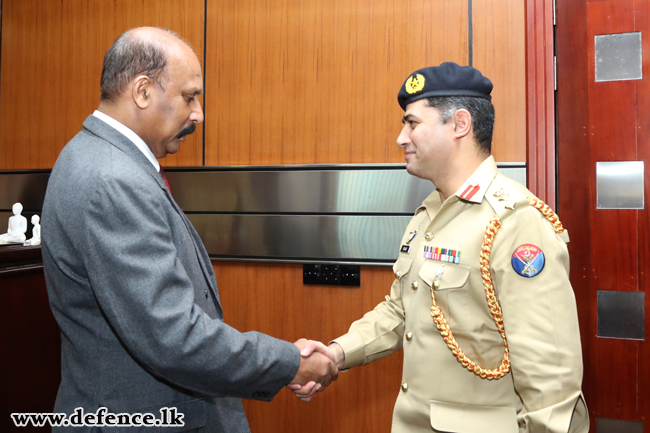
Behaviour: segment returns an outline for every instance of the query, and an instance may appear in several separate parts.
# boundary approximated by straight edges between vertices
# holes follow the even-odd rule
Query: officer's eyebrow
[[[412,114],[408,113],[403,116],[402,121],[403,124],[410,120],[412,119],[410,118],[416,117]]]

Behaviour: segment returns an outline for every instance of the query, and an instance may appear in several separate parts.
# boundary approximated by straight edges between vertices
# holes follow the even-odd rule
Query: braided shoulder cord
[[[470,371],[484,379],[497,380],[505,376],[510,370],[509,350],[504,328],[502,312],[499,302],[496,298],[489,268],[490,253],[495,236],[501,225],[500,218],[496,214],[486,228],[480,254],[480,267],[488,306],[504,343],[504,354],[500,366],[495,369],[486,369],[476,364],[467,357],[457,343],[443,313],[436,304],[433,284],[431,288],[432,305],[431,314],[436,325],[448,347],[460,363]],[[540,199],[527,197],[529,204],[542,213],[552,225],[556,233],[560,233],[565,230],[555,212]]]
[[[487,302],[495,323],[503,340],[505,349],[503,358],[499,367],[495,369],[486,369],[476,364],[467,357],[459,346],[445,318],[444,314],[436,304],[433,284],[431,288],[432,305],[431,310],[431,314],[436,325],[448,347],[460,363],[470,371],[484,379],[493,380],[499,379],[506,375],[510,370],[510,362],[508,345],[505,333],[501,308],[496,298],[489,268],[489,262],[492,245],[496,233],[501,225],[498,215],[491,220],[486,229],[483,239],[480,256],[480,266]]]
[[[554,228],[556,233],[560,233],[565,231],[556,213],[546,204],[542,201],[536,198],[527,197],[529,204],[541,212],[547,219],[551,223]]]

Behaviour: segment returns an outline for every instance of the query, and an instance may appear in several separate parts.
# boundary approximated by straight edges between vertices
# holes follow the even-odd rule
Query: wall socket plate
[[[303,284],[331,285],[350,286],[360,287],[360,266],[350,265],[311,264],[303,264]]]

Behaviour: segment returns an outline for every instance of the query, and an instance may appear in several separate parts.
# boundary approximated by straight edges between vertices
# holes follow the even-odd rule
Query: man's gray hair
[[[495,117],[495,112],[494,107],[491,102],[486,99],[482,98],[462,96],[452,96],[446,97],[427,97],[428,105],[437,109],[442,123],[446,124],[459,109],[466,109],[472,117],[473,135],[478,144],[481,151],[490,155]]]
[[[167,54],[164,46],[158,41],[142,37],[129,30],[120,35],[106,53],[104,58],[100,84],[101,96],[102,101],[106,100],[111,101],[118,97],[125,91],[132,80],[139,75],[146,75],[164,90],[163,85],[166,79]],[[167,29],[162,29],[188,45],[178,34]]]

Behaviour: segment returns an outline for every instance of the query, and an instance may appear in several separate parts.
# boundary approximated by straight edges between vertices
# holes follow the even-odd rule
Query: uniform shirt
[[[345,351],[345,368],[366,364],[404,348],[403,378],[393,415],[393,433],[442,431],[487,433],[588,432],[589,421],[581,390],[583,365],[575,297],[569,281],[568,233],[557,233],[546,217],[529,203],[527,197],[535,197],[525,187],[499,173],[493,158],[488,157],[461,188],[443,203],[435,190],[417,210],[402,239],[399,256],[393,268],[396,278],[385,301],[352,325],[347,334],[335,340]],[[460,347],[473,362],[487,369],[498,368],[504,355],[504,343],[487,304],[479,260],[486,227],[496,214],[502,223],[494,238],[490,254],[489,269],[502,310],[511,361],[511,371],[499,380],[482,379],[462,366],[444,341],[431,316],[431,287],[437,285],[435,297]],[[543,252],[543,268],[539,257],[528,263],[521,253],[529,250]]]

